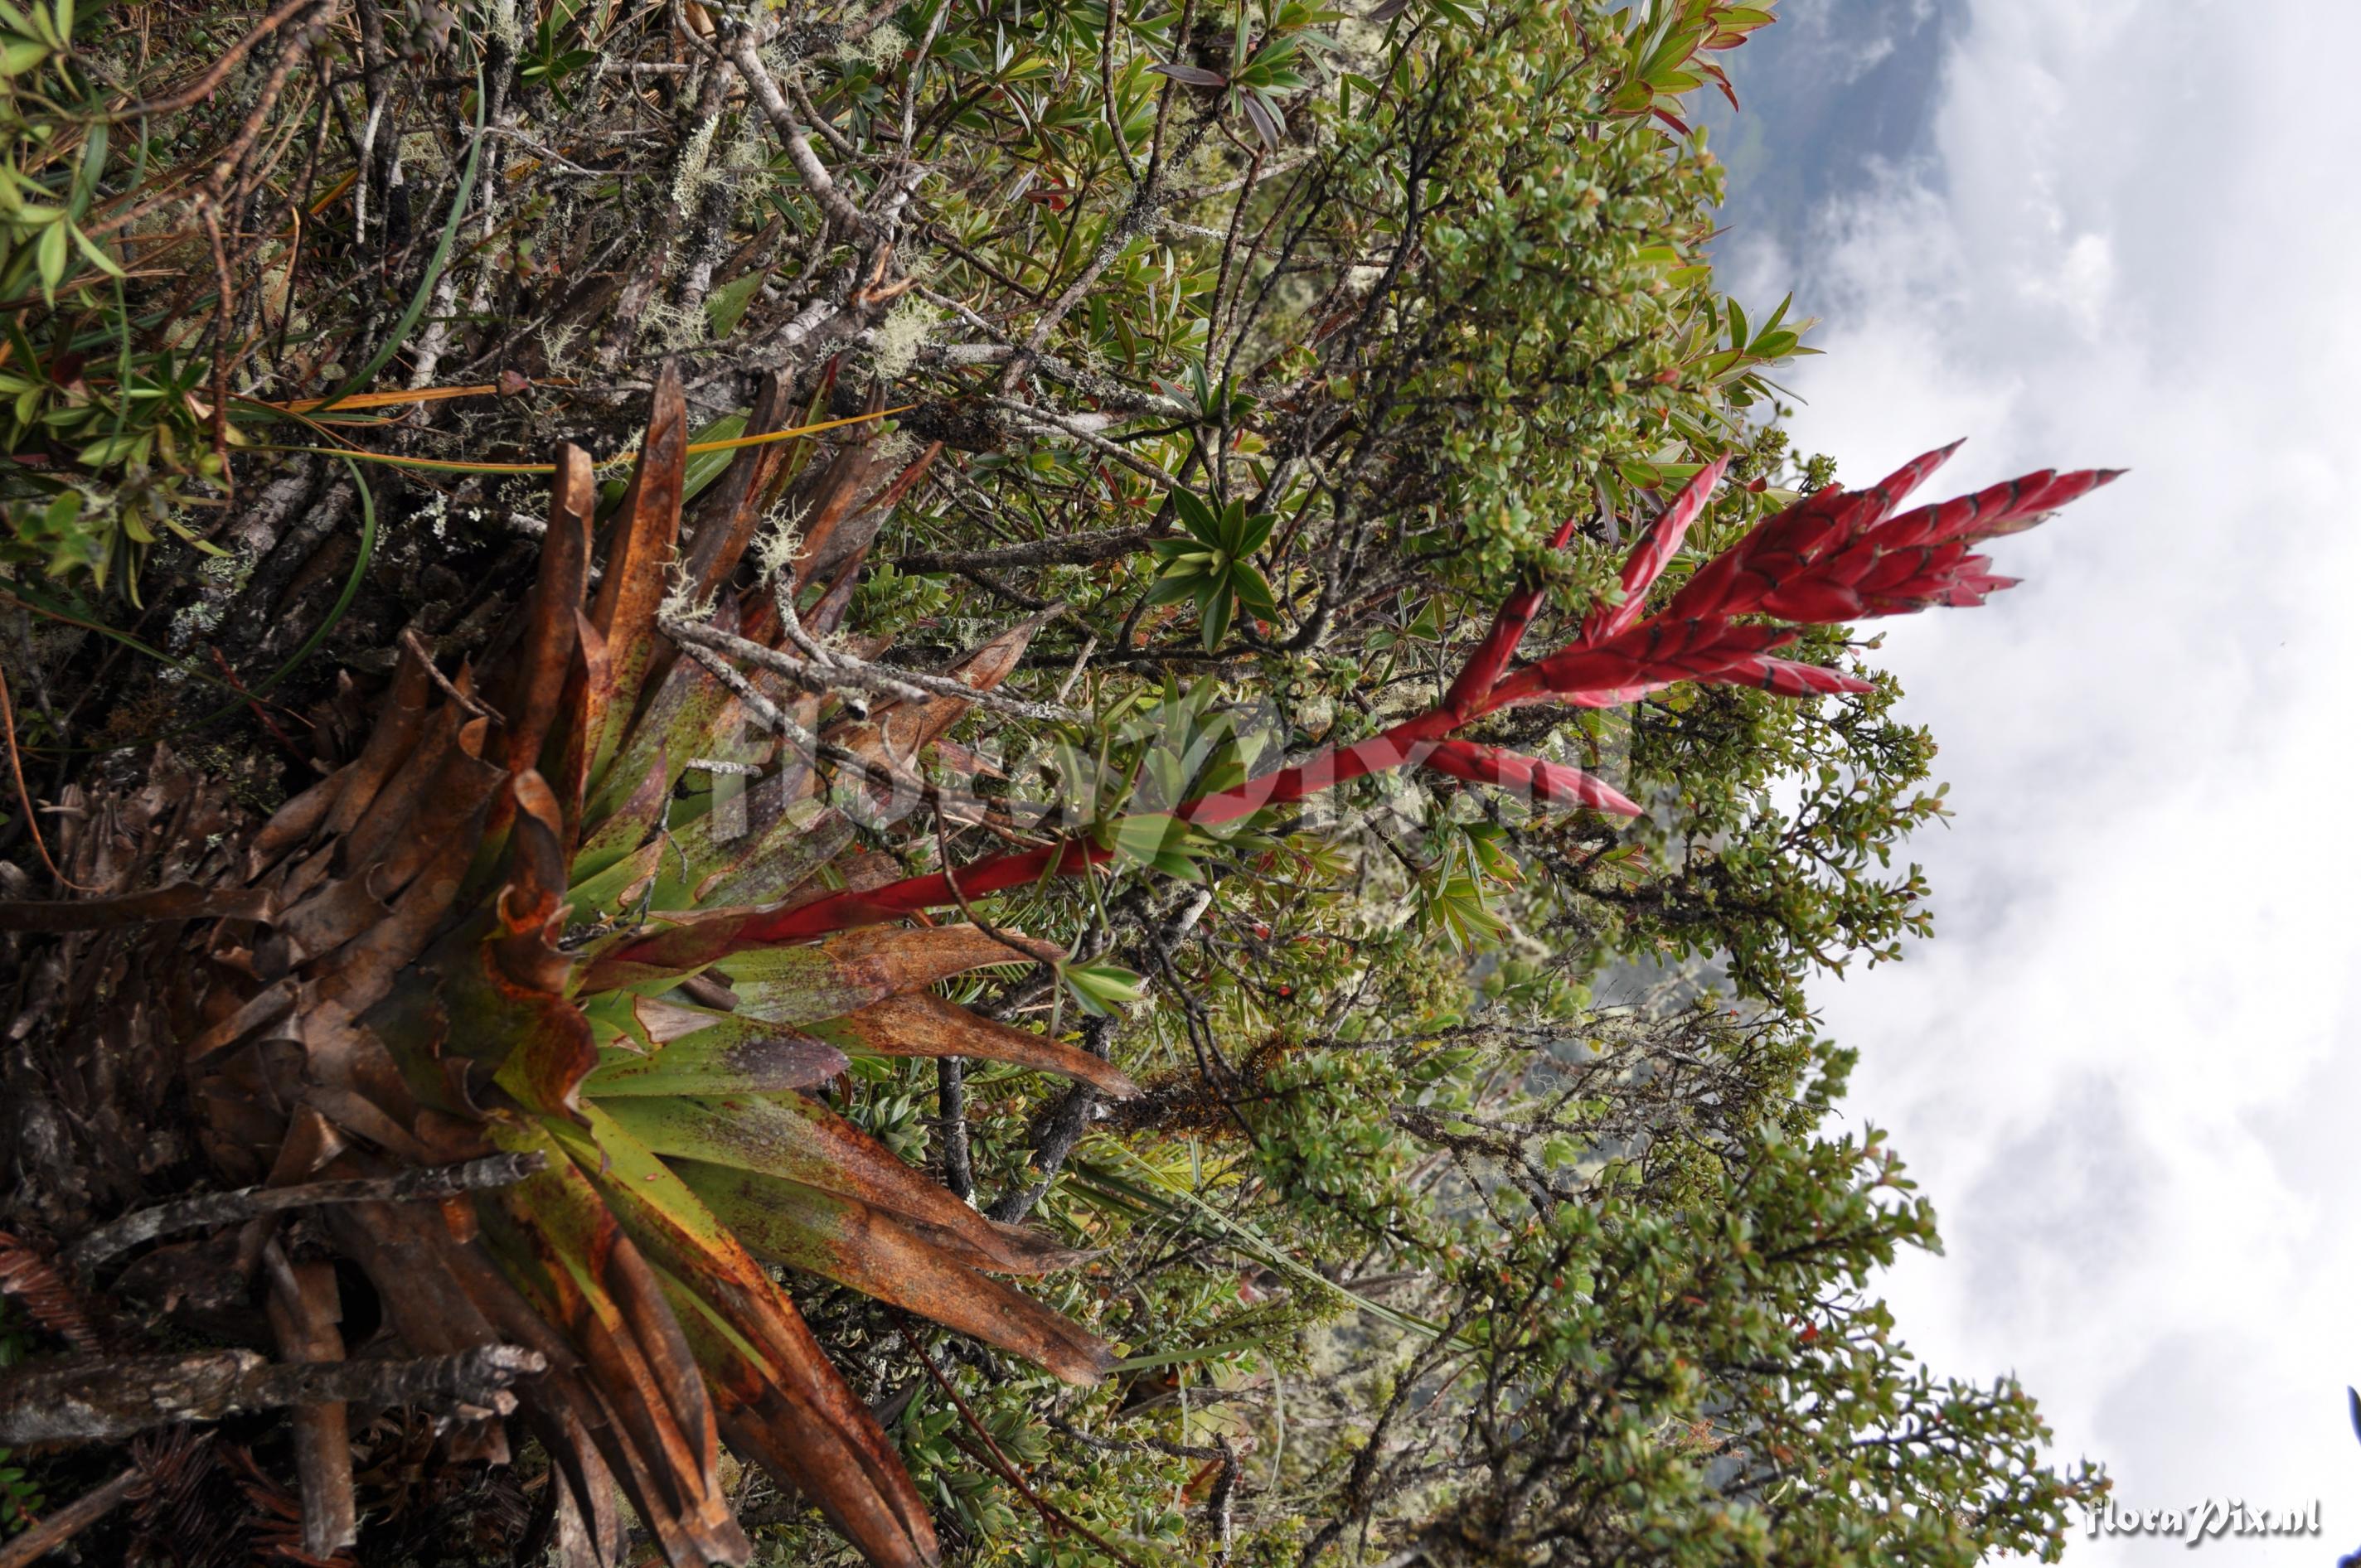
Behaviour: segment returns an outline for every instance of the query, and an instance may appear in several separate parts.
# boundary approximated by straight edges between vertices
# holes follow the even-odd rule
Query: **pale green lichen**
[[[782,506],[765,519],[751,548],[759,581],[769,582],[788,567],[801,545],[803,538],[800,528],[803,509]]]
[[[525,39],[514,0],[495,0],[489,7],[488,31],[490,37],[503,47],[510,57],[513,58],[525,52]]]
[[[669,570],[666,593],[658,609],[658,620],[702,622],[710,619],[721,590],[719,585],[700,595],[694,591],[694,582],[676,562]]]
[[[554,323],[542,329],[540,336],[545,362],[554,370],[560,371],[570,363],[570,353],[581,328],[577,323]]]
[[[900,58],[909,47],[909,38],[898,26],[886,21],[870,30],[865,37],[853,40],[839,52],[838,59],[847,64],[865,64],[880,71],[885,70]]]
[[[642,307],[638,324],[638,336],[641,344],[653,345],[660,352],[678,352],[706,342],[710,329],[710,316],[702,304],[684,305],[675,301],[652,299]]]
[[[692,210],[702,187],[721,176],[710,167],[712,143],[721,123],[721,117],[717,112],[696,126],[683,144],[670,196],[673,206],[682,214]]]
[[[941,315],[936,306],[914,294],[904,294],[873,331],[870,347],[871,368],[879,380],[891,383],[909,372]]]

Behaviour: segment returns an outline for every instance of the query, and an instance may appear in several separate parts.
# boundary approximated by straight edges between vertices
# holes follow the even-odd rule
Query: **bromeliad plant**
[[[541,1352],[550,1369],[520,1387],[523,1416],[561,1472],[577,1562],[614,1561],[619,1486],[674,1568],[745,1561],[750,1549],[718,1484],[720,1440],[808,1497],[875,1563],[928,1564],[939,1556],[928,1516],[884,1433],[824,1354],[765,1262],[823,1277],[1088,1383],[1109,1366],[1107,1346],[1000,1280],[1082,1261],[1049,1236],[990,1222],[837,1114],[813,1091],[860,1056],[983,1058],[1072,1076],[1116,1096],[1131,1085],[1095,1056],[970,1014],[930,989],[960,972],[1062,955],[984,923],[902,926],[907,917],[1102,864],[1144,836],[1133,818],[1043,847],[892,882],[852,849],[864,790],[905,781],[922,752],[1016,664],[1030,628],[998,638],[942,682],[855,713],[782,677],[842,616],[862,558],[806,549],[789,587],[827,590],[800,626],[793,596],[737,591],[738,565],[782,477],[776,444],[749,445],[682,529],[686,417],[677,380],[660,378],[637,474],[612,517],[595,597],[592,469],[584,453],[560,449],[538,578],[487,679],[440,672],[412,641],[360,751],[253,834],[231,885],[82,905],[78,924],[199,916],[181,1014],[189,1077],[217,1166],[235,1180],[372,1174],[505,1152],[539,1167],[519,1184],[428,1205],[347,1205],[325,1211],[331,1233],[376,1287],[390,1329],[420,1355],[502,1342]],[[2027,526],[2113,476],[2041,474],[1937,507],[1894,510],[1946,454],[1935,453],[1866,492],[1819,491],[1702,567],[1654,614],[1645,603],[1722,472],[1705,468],[1656,521],[1573,644],[1527,665],[1514,661],[1544,590],[1513,593],[1439,704],[1376,737],[1188,799],[1153,842],[1232,827],[1364,775],[1406,766],[1514,790],[1537,802],[1636,814],[1640,807],[1587,773],[1465,739],[1467,725],[1512,704],[1619,704],[1675,681],[1747,682],[1791,697],[1858,689],[1850,676],[1773,656],[1802,625],[1977,601],[2002,586],[1972,544]],[[351,1517],[348,1466],[306,1463],[307,1545],[324,1554]],[[1192,538],[1220,553],[1212,605],[1233,599],[1258,518],[1188,515]],[[741,813],[682,787],[750,726],[760,733]],[[454,1438],[497,1454],[504,1430],[478,1410]],[[780,653],[741,673],[716,654],[751,643]],[[666,603],[719,603],[705,628],[666,613]],[[824,759],[863,778],[855,793],[825,789]]]
[[[850,1057],[961,1056],[1070,1074],[1120,1098],[1129,1080],[1090,1054],[972,1014],[928,989],[961,972],[1060,956],[1018,935],[964,925],[856,932],[797,947],[730,938],[748,914],[792,907],[863,873],[852,820],[776,732],[755,744],[759,781],[733,814],[676,797],[687,773],[741,745],[750,707],[789,732],[816,726],[829,755],[887,773],[911,762],[1015,665],[1031,627],[998,639],[928,693],[824,726],[822,699],[759,671],[748,680],[658,645],[664,599],[720,600],[720,628],[769,642],[782,625],[772,600],[732,596],[730,581],[784,475],[776,443],[746,446],[681,531],[687,422],[677,379],[662,378],[635,477],[613,516],[598,593],[589,595],[596,492],[587,455],[561,448],[537,582],[483,684],[467,667],[446,677],[410,641],[365,744],[349,762],[285,805],[250,840],[236,885],[206,895],[185,1054],[216,1164],[232,1179],[288,1180],[510,1154],[539,1168],[518,1184],[433,1210],[388,1203],[337,1210],[328,1223],[376,1288],[391,1328],[420,1355],[505,1341],[543,1354],[550,1371],[521,1388],[524,1418],[560,1469],[587,1563],[620,1560],[620,1486],[669,1564],[742,1563],[750,1551],[716,1476],[720,1438],[813,1502],[873,1562],[902,1566],[938,1559],[928,1515],[886,1435],[824,1354],[765,1262],[831,1279],[1088,1384],[1113,1358],[1102,1342],[994,1277],[1039,1274],[1080,1256],[1039,1234],[990,1222],[807,1092],[846,1071]],[[306,1497],[310,1549],[324,1555],[350,1537],[350,1480],[305,1464]],[[825,634],[849,601],[857,549],[807,624]],[[500,1427],[480,1421],[461,1439],[497,1453]],[[818,552],[806,550],[794,584],[815,578]],[[135,896],[117,916],[165,915]]]

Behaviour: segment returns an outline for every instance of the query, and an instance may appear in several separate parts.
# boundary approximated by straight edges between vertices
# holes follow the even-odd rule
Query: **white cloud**
[[[2107,1461],[2125,1507],[2170,1508],[2213,1497],[2325,1499],[2327,1541],[2208,1543],[2209,1561],[2320,1563],[2361,1543],[2361,1451],[2343,1416],[2344,1385],[2361,1381],[2361,1226],[2354,1220],[2361,1109],[2361,840],[2344,802],[2361,756],[2361,621],[2345,602],[2361,574],[2361,521],[2345,456],[2361,424],[2361,204],[2345,166],[2361,137],[2361,101],[2287,89],[2289,39],[2339,36],[2350,9],[2322,0],[2229,7],[2181,0],[1976,0],[1948,60],[1933,166],[1892,171],[1819,225],[1823,348],[1796,376],[1803,444],[1839,455],[1856,483],[1960,433],[1975,439],[1936,484],[1948,492],[2041,466],[2132,466],[2132,477],[1995,553],[2026,584],[1984,609],[1889,623],[1911,717],[1936,729],[1958,820],[1914,847],[1936,883],[1938,936],[1909,959],[1818,991],[1832,1032],[1865,1051],[1852,1111],[1890,1126],[1943,1212],[1950,1255],[1907,1265],[1891,1281],[1905,1331],[1938,1368],[1983,1376],[2015,1368],[2044,1400],[2062,1452]],[[2070,1564],[2183,1561],[2180,1543],[2076,1541]]]
[[[1893,55],[1897,46],[1892,37],[1881,37],[1870,40],[1850,53],[1842,62],[1840,82],[1850,82],[1857,80]]]

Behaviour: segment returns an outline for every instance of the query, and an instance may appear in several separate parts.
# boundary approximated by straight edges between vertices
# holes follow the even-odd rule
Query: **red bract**
[[[1942,606],[1973,606],[2015,580],[1992,575],[1974,543],[2034,527],[2057,509],[2114,479],[2121,470],[2042,471],[1955,499],[1896,514],[1894,509],[1956,450],[1957,444],[1923,455],[1866,491],[1828,487],[1765,521],[1697,572],[1660,612],[1643,618],[1646,598],[1724,473],[1726,459],[1704,466],[1644,533],[1622,567],[1620,599],[1591,610],[1576,642],[1511,672],[1518,645],[1543,602],[1543,588],[1530,581],[1510,595],[1439,705],[1376,736],[1183,805],[1177,814],[1200,827],[1219,826],[1375,773],[1418,766],[1466,781],[1511,788],[1534,800],[1639,816],[1642,808],[1602,782],[1569,766],[1454,738],[1467,723],[1505,706],[1545,701],[1583,708],[1627,703],[1678,681],[1751,685],[1787,697],[1866,691],[1868,684],[1835,670],[1770,656],[1807,625],[1837,623]],[[1112,859],[1111,850],[1078,840],[984,860],[957,872],[957,891],[941,872],[837,895],[751,922],[736,938],[741,946],[803,939],[1021,886],[1048,874],[1074,874]],[[1562,549],[1574,531],[1569,521],[1553,543]]]
[[[1704,467],[1665,510],[1628,558],[1620,575],[1621,598],[1617,603],[1596,608],[1585,622],[1583,640],[1587,642],[1601,641],[1620,634],[1638,620],[1644,609],[1647,593],[1678,550],[1689,526],[1702,511],[1711,491],[1728,467],[1727,456]]]
[[[1635,817],[1642,814],[1640,807],[1604,782],[1572,766],[1509,751],[1500,748],[1454,740],[1436,746],[1422,761],[1428,769],[1469,782],[1502,785],[1546,804],[1585,806]]]

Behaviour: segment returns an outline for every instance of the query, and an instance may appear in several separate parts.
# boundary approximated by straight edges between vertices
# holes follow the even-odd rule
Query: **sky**
[[[2323,1502],[2323,1540],[2206,1541],[2200,1563],[2322,1565],[2361,1545],[2361,1451],[2344,1408],[2361,1370],[2361,841],[2345,798],[2361,759],[2361,510],[2345,461],[2361,430],[2360,95],[2308,82],[2310,55],[2349,31],[2351,0],[1784,0],[1779,24],[1729,57],[1745,110],[1712,122],[1734,184],[1719,255],[1724,283],[1752,308],[1794,289],[1825,353],[1784,378],[1804,400],[1791,427],[1858,485],[1959,435],[1971,442],[1929,488],[1945,495],[2038,467],[2129,466],[2130,476],[2033,533],[1997,543],[1998,569],[2026,581],[1986,608],[1883,622],[1910,718],[1935,730],[1955,820],[1912,843],[1934,883],[1937,933],[1905,959],[1817,987],[1828,1032],[1864,1052],[1848,1112],[1889,1129],[1941,1214],[1949,1255],[1907,1262],[1885,1280],[1905,1336],[1939,1373],[2021,1376],[2057,1431],[2057,1455],[2103,1461],[2125,1509]],[[2076,1528],[2072,1568],[2193,1561],[2180,1541],[2088,1539]]]

